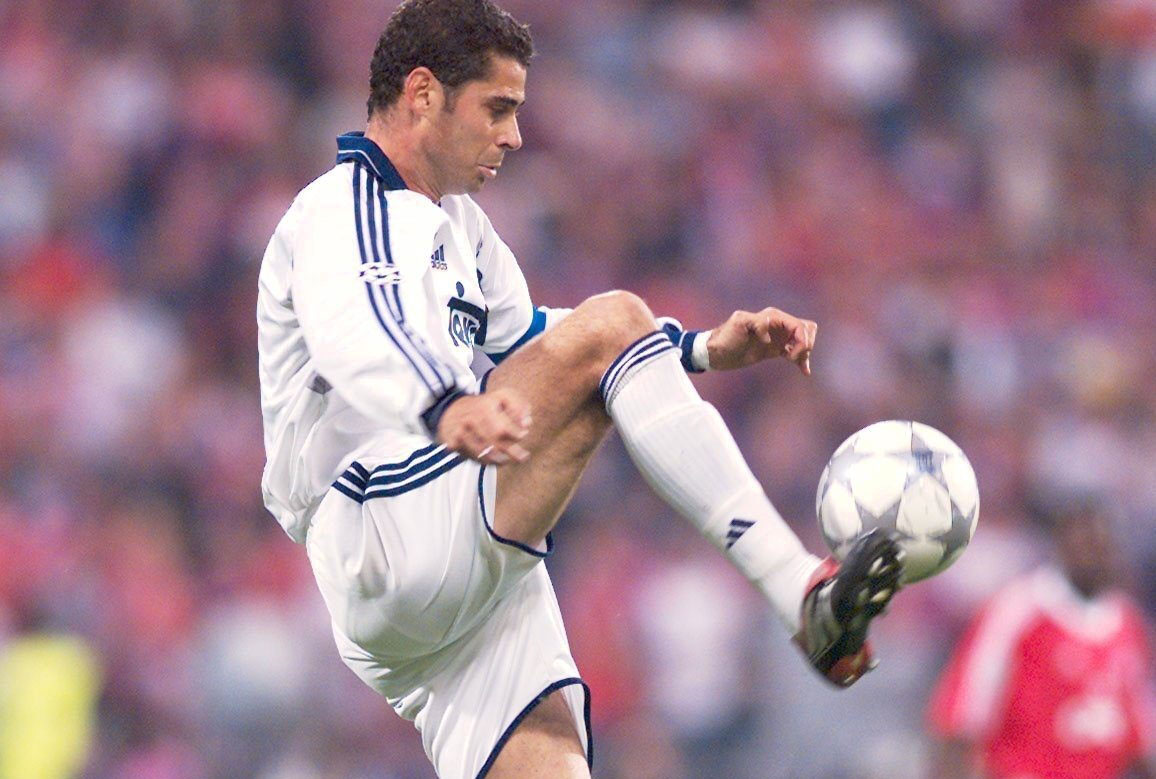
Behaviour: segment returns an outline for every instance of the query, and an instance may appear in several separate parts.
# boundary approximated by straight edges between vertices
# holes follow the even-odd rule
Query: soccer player
[[[808,375],[816,325],[772,308],[735,314],[710,332],[684,331],[674,320],[660,324],[638,296],[617,290],[585,300],[572,310],[535,307],[514,257],[469,195],[497,176],[505,155],[523,145],[517,122],[533,48],[528,30],[487,0],[409,0],[391,16],[372,57],[367,130],[338,137],[337,164],[301,191],[275,230],[258,279],[259,354],[267,463],[262,480],[265,503],[293,539],[304,543],[344,662],[420,730],[427,753],[441,777],[588,777],[590,756],[586,691],[571,656],[543,559],[552,551],[550,532],[571,496],[590,457],[613,424],[646,481],[761,590],[816,669],[835,684],[850,684],[871,667],[866,628],[895,592],[900,562],[896,543],[880,534],[864,538],[840,567],[807,553],[756,482],[719,414],[698,396],[686,371],[737,368],[784,356]],[[498,365],[478,381],[469,369],[476,349]]]
[[[1102,503],[1088,498],[1067,503],[1052,516],[1059,565],[1049,564],[1007,585],[980,611],[942,675],[928,710],[931,729],[941,742],[935,770],[938,777],[988,776],[992,777],[1098,779],[1125,776],[1154,776],[1146,759],[1152,736],[1148,719],[1150,658],[1141,611],[1121,592],[1112,588],[1116,564],[1109,519]]]

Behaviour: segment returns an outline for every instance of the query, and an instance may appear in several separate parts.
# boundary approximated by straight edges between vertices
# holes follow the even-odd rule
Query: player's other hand
[[[484,464],[500,465],[512,462],[524,462],[530,454],[520,443],[528,433],[531,422],[530,405],[509,389],[500,388],[478,395],[467,395],[452,403],[443,414],[437,429],[437,439],[449,449]]]
[[[757,362],[782,356],[796,364],[805,375],[811,375],[810,357],[815,341],[818,326],[815,322],[798,318],[774,308],[767,308],[756,313],[741,311],[734,312],[724,323],[713,330],[707,342],[710,368],[721,370],[741,368]]]

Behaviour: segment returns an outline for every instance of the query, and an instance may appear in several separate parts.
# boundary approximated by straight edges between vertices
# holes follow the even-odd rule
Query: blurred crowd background
[[[906,591],[874,633],[883,667],[847,693],[833,694],[805,667],[752,589],[644,488],[615,439],[605,446],[559,529],[551,566],[579,666],[592,687],[597,778],[933,776],[922,718],[929,688],[964,620],[993,588],[1049,553],[1038,507],[1076,492],[1108,492],[1118,512],[1123,580],[1151,613],[1156,607],[1156,9],[1154,0],[683,0],[507,0],[506,7],[531,25],[538,49],[522,119],[525,146],[478,199],[520,259],[538,304],[562,306],[611,287],[631,288],[690,326],[711,326],[735,309],[775,305],[821,323],[810,381],[784,363],[695,380],[728,421],[775,503],[815,551],[814,490],[826,458],[849,433],[881,418],[918,418],[955,437],[976,466],[984,504],[973,547],[949,573]],[[0,777],[219,777],[391,779],[432,776],[416,733],[339,663],[305,557],[263,509],[254,309],[258,264],[272,229],[299,189],[333,165],[334,135],[363,127],[370,52],[395,2],[369,0],[0,0]]]

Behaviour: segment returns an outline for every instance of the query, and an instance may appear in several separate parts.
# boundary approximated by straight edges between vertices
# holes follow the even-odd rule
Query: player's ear
[[[423,66],[413,69],[406,78],[403,87],[403,95],[410,108],[419,115],[425,115],[437,110],[444,102],[444,88],[431,70]]]

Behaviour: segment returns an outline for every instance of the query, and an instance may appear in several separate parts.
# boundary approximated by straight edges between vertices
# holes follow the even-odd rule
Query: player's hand
[[[799,366],[804,375],[811,375],[810,357],[815,341],[818,326],[815,322],[798,318],[774,308],[768,308],[756,313],[737,311],[711,332],[707,345],[711,369],[726,370],[744,367],[760,361],[782,356]]]
[[[512,462],[524,462],[530,454],[520,443],[528,433],[531,422],[530,405],[510,390],[501,388],[478,395],[468,395],[452,403],[443,414],[437,429],[437,440],[449,449],[484,464],[500,465]]]

